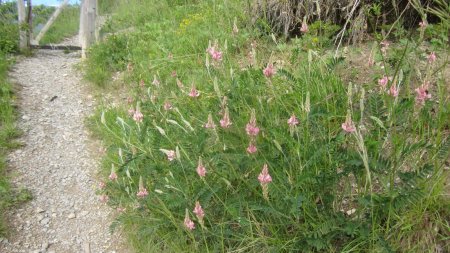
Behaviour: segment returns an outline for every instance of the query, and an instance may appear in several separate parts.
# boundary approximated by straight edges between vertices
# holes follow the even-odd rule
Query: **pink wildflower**
[[[217,61],[221,61],[222,59],[222,52],[220,51],[214,51],[211,55],[214,60]]]
[[[424,104],[426,100],[431,98],[431,94],[429,94],[428,89],[428,82],[425,82],[422,86],[416,89],[415,90],[417,94],[416,97],[416,102],[418,102],[420,104]]]
[[[172,150],[168,150],[166,154],[167,155],[167,159],[170,161],[173,161],[176,157],[176,152]]]
[[[139,83],[140,87],[143,88],[145,87],[145,83],[144,80],[141,79]]]
[[[307,23],[305,22],[303,22],[301,26],[300,31],[303,33],[307,33],[309,29]]]
[[[274,67],[272,63],[269,63],[263,71],[264,76],[268,77],[266,78],[271,78],[275,73],[276,75],[276,69],[275,71]]]
[[[137,122],[138,123],[139,123],[143,121],[143,115],[140,111],[139,108],[137,108],[133,115],[133,120]]]
[[[134,102],[132,101],[134,101],[132,97],[127,97],[127,103],[130,104]]]
[[[256,118],[254,109],[253,111],[252,109],[251,118],[249,122],[246,126],[246,131],[249,136],[257,136],[260,130],[258,126],[257,128],[256,122]]]
[[[111,170],[111,172],[109,176],[109,179],[113,181],[116,180],[117,180],[118,177],[114,169],[114,166]]]
[[[98,185],[99,189],[104,189],[106,187],[106,183],[102,181],[100,181]]]
[[[259,182],[263,185],[263,184],[267,184],[273,181],[268,171],[268,165],[266,164],[265,163],[261,172],[258,177]]]
[[[199,220],[203,220],[203,218],[205,215],[204,211],[201,206],[199,202],[200,201],[196,201],[195,207],[193,211],[194,215],[195,213],[196,215]]]
[[[190,97],[195,98],[200,96],[200,93],[196,88],[194,84],[193,83],[190,91],[189,94]]]
[[[195,229],[195,224],[189,217],[189,215],[187,211],[186,210],[186,215],[184,221],[184,225],[187,229],[191,230]]]
[[[143,198],[148,195],[148,191],[147,190],[144,186],[143,179],[144,178],[140,177],[139,182],[139,190],[136,195],[138,196],[136,197]]]
[[[421,29],[425,29],[428,25],[428,24],[427,20],[421,20],[423,21],[419,22],[419,26]]]
[[[388,81],[389,80],[387,76],[383,76],[382,78],[378,80],[378,84],[380,85],[382,89],[385,89],[387,85]]]
[[[208,115],[208,120],[204,127],[208,129],[215,129],[216,126],[214,122],[211,114]]]
[[[229,115],[229,111],[227,107],[225,110],[225,112],[223,117],[220,121],[220,124],[222,128],[227,128],[232,125]]]
[[[165,101],[164,105],[163,106],[164,110],[168,111],[169,110],[173,109],[173,108],[172,104],[168,101]]]
[[[291,127],[298,125],[299,123],[299,121],[294,114],[288,119],[287,124],[288,122],[289,126],[293,126]]]
[[[252,141],[251,143],[250,141],[249,145],[246,150],[249,154],[253,154],[257,152],[257,148]]]
[[[342,128],[345,132],[350,133],[355,132],[356,130],[355,126],[351,119],[350,115],[348,114],[345,122],[343,123],[342,124]]]
[[[104,203],[108,202],[109,198],[109,196],[105,194],[101,194],[99,198],[100,202]]]
[[[396,84],[392,84],[389,91],[388,90],[388,94],[389,94],[394,97],[397,97],[399,93],[399,89],[394,85]]]
[[[171,74],[171,76],[175,78],[176,76],[177,78],[177,73],[174,69]]]
[[[200,156],[198,163],[197,170],[196,168],[197,173],[201,178],[204,177],[205,177],[207,171],[206,170],[205,166],[203,165],[201,157]]]
[[[428,58],[428,63],[430,63],[430,64],[435,62],[437,58],[436,54],[434,53],[436,52],[432,52],[428,55],[427,60]]]

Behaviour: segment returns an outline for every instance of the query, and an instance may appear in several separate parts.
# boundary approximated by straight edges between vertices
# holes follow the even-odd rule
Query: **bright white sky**
[[[50,6],[59,6],[62,1],[58,0],[32,0],[32,5],[40,5],[42,4]],[[81,2],[81,0],[70,0],[69,3],[72,4],[76,4]],[[5,2],[11,2],[14,0],[8,0]]]

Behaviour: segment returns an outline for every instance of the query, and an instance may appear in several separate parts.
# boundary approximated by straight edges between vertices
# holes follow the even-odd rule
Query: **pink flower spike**
[[[307,33],[309,29],[307,23],[305,22],[303,22],[301,26],[300,31],[303,33]]]
[[[227,107],[225,110],[225,112],[223,117],[220,121],[220,124],[222,128],[227,128],[231,126],[232,125],[229,115],[229,111]]]
[[[273,181],[268,171],[268,165],[266,164],[265,163],[261,172],[258,177],[258,179],[261,185],[265,185]]]
[[[135,112],[136,111],[132,108],[131,107],[128,111],[128,115],[131,116],[133,116]]]
[[[392,85],[389,91],[388,92],[391,96],[396,97],[398,96],[399,92],[398,88],[393,84]]]
[[[268,77],[266,78],[271,78],[276,72],[272,63],[269,63],[263,71],[264,76]]]
[[[299,121],[294,114],[288,119],[287,123],[291,126],[295,126],[299,124]]]
[[[195,228],[195,223],[188,217],[186,217],[184,221],[184,225],[185,225],[187,229],[192,230],[196,229]]]
[[[260,130],[258,126],[257,128],[256,121],[255,110],[252,110],[251,117],[251,118],[249,122],[246,126],[246,131],[249,136],[257,136]]]
[[[143,88],[145,87],[145,83],[144,80],[141,79],[139,83],[140,87]]]
[[[436,52],[432,52],[428,55],[427,59],[430,64],[435,62],[437,58],[436,54],[434,53]]]
[[[251,142],[250,143],[246,150],[249,154],[253,154],[257,152],[257,147],[253,144],[255,143]]]
[[[200,201],[196,201],[195,207],[193,211],[194,215],[195,213],[196,215],[199,220],[203,220],[204,215],[205,217],[204,211],[201,206],[199,202]]]
[[[222,52],[220,51],[213,51],[211,55],[212,58],[216,61],[220,62],[222,59]]]
[[[144,186],[142,175],[139,180],[139,190],[136,195],[138,196],[136,197],[143,198],[148,195],[148,191],[147,190]]]
[[[190,97],[195,98],[200,96],[200,93],[196,88],[194,84],[193,83],[189,94]]]
[[[173,109],[173,108],[172,104],[168,101],[165,101],[164,106],[163,105],[164,110],[168,111],[169,110]]]
[[[167,155],[167,159],[170,161],[173,161],[176,157],[176,152],[172,150],[168,150],[166,154]]]
[[[118,177],[115,171],[114,166],[111,168],[111,174],[110,172],[109,179],[112,181],[117,180]]]
[[[99,189],[104,189],[106,187],[106,183],[102,181],[101,182],[100,181],[98,185]]]
[[[141,123],[143,120],[143,115],[140,111],[139,108],[137,108],[133,115],[133,120],[138,123]]]
[[[419,22],[419,26],[421,29],[425,29],[428,25],[428,22],[425,20],[421,20],[423,21]]]
[[[385,89],[388,83],[388,78],[387,76],[383,76],[382,78],[378,80],[378,82],[379,86],[383,89]]]
[[[204,127],[208,129],[215,129],[216,126],[214,122],[211,114],[208,115],[208,120]]]
[[[105,194],[102,195],[101,194],[99,198],[100,202],[104,203],[108,202],[109,198],[109,196]]]
[[[197,170],[196,168],[197,173],[201,178],[205,177],[207,171],[206,170],[205,166],[203,165],[201,157],[200,156],[198,163]]]
[[[424,104],[426,100],[431,99],[431,94],[429,94],[428,89],[428,82],[426,82],[420,87],[416,89],[415,90],[417,94],[416,97],[416,102],[420,104]]]
[[[350,133],[355,132],[356,130],[356,128],[350,117],[350,115],[348,115],[345,122],[343,123],[342,124],[342,128],[345,132]]]

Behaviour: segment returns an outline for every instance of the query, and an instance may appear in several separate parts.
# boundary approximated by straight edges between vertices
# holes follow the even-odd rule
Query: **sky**
[[[54,0],[32,0],[32,4],[34,5],[38,5],[42,4],[50,6],[59,6],[62,1]],[[70,0],[69,3],[72,4],[76,4],[81,2],[81,0]],[[5,2],[10,2],[13,0],[8,0]]]

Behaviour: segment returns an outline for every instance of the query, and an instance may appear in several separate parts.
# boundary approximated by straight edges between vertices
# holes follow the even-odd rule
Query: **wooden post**
[[[31,43],[31,40],[33,36],[33,24],[32,19],[33,21],[32,14],[32,0],[28,0],[27,3],[28,3],[27,8],[27,22],[28,26],[27,33],[27,47],[30,47]]]
[[[86,51],[95,41],[95,30],[96,22],[97,4],[97,0],[83,0],[81,5],[80,20],[80,27],[79,36],[80,42],[82,49],[82,58],[86,58]]]
[[[25,50],[27,47],[27,33],[24,27],[26,24],[26,14],[25,9],[24,0],[19,0],[17,1],[18,15],[19,35],[19,46],[20,50]]]
[[[69,0],[65,0],[55,11],[36,37],[32,44],[37,45],[39,45],[39,42],[54,22],[58,16],[62,11],[65,6],[67,5]]]

